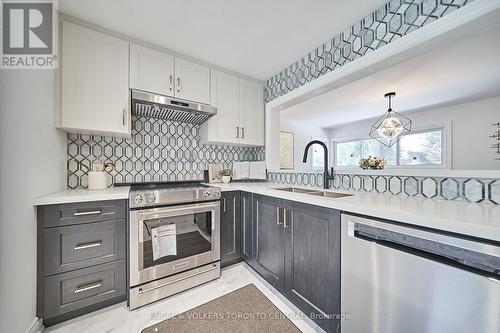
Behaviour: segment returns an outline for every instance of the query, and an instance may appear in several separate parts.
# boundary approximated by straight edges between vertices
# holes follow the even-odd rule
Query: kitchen
[[[499,332],[500,321],[500,68],[497,63],[500,1],[356,1],[319,1],[314,6],[304,3],[268,2],[111,2],[61,0],[30,7],[29,2],[2,1],[3,30],[14,29],[24,9],[30,38],[19,39],[17,33],[3,34],[3,59],[17,57],[19,61],[3,62],[0,72],[1,158],[0,322],[6,332],[191,332],[195,331],[372,332]],[[21,53],[58,60],[27,69]],[[42,33],[43,22],[48,22],[51,34]]]

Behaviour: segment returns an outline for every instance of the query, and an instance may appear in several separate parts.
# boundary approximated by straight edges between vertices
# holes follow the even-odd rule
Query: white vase
[[[107,173],[104,171],[91,171],[89,172],[88,173],[88,189],[91,190],[100,190],[108,188],[107,183]]]
[[[231,179],[231,177],[229,176],[222,176],[222,179],[223,183],[229,183]]]

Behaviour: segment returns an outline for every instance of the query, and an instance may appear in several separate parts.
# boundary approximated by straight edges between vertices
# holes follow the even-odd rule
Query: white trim
[[[25,331],[27,333],[41,333],[44,331],[44,327],[43,323],[42,318],[35,317],[32,321],[28,327]]]

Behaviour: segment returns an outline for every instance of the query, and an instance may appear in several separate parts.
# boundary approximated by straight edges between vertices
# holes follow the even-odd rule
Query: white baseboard
[[[41,333],[44,331],[44,327],[43,322],[41,318],[35,317],[32,321],[29,327],[27,328],[26,333]]]

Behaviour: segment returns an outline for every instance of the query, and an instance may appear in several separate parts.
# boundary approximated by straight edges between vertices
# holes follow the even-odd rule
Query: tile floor
[[[146,306],[140,308],[130,312],[124,303],[118,304],[66,322],[47,328],[44,332],[61,333],[140,333],[142,329],[214,299],[248,284],[252,283],[274,304],[293,321],[296,326],[303,332],[325,332],[308,318],[303,315],[296,307],[281,295],[244,263],[239,263],[224,269],[219,279]]]

